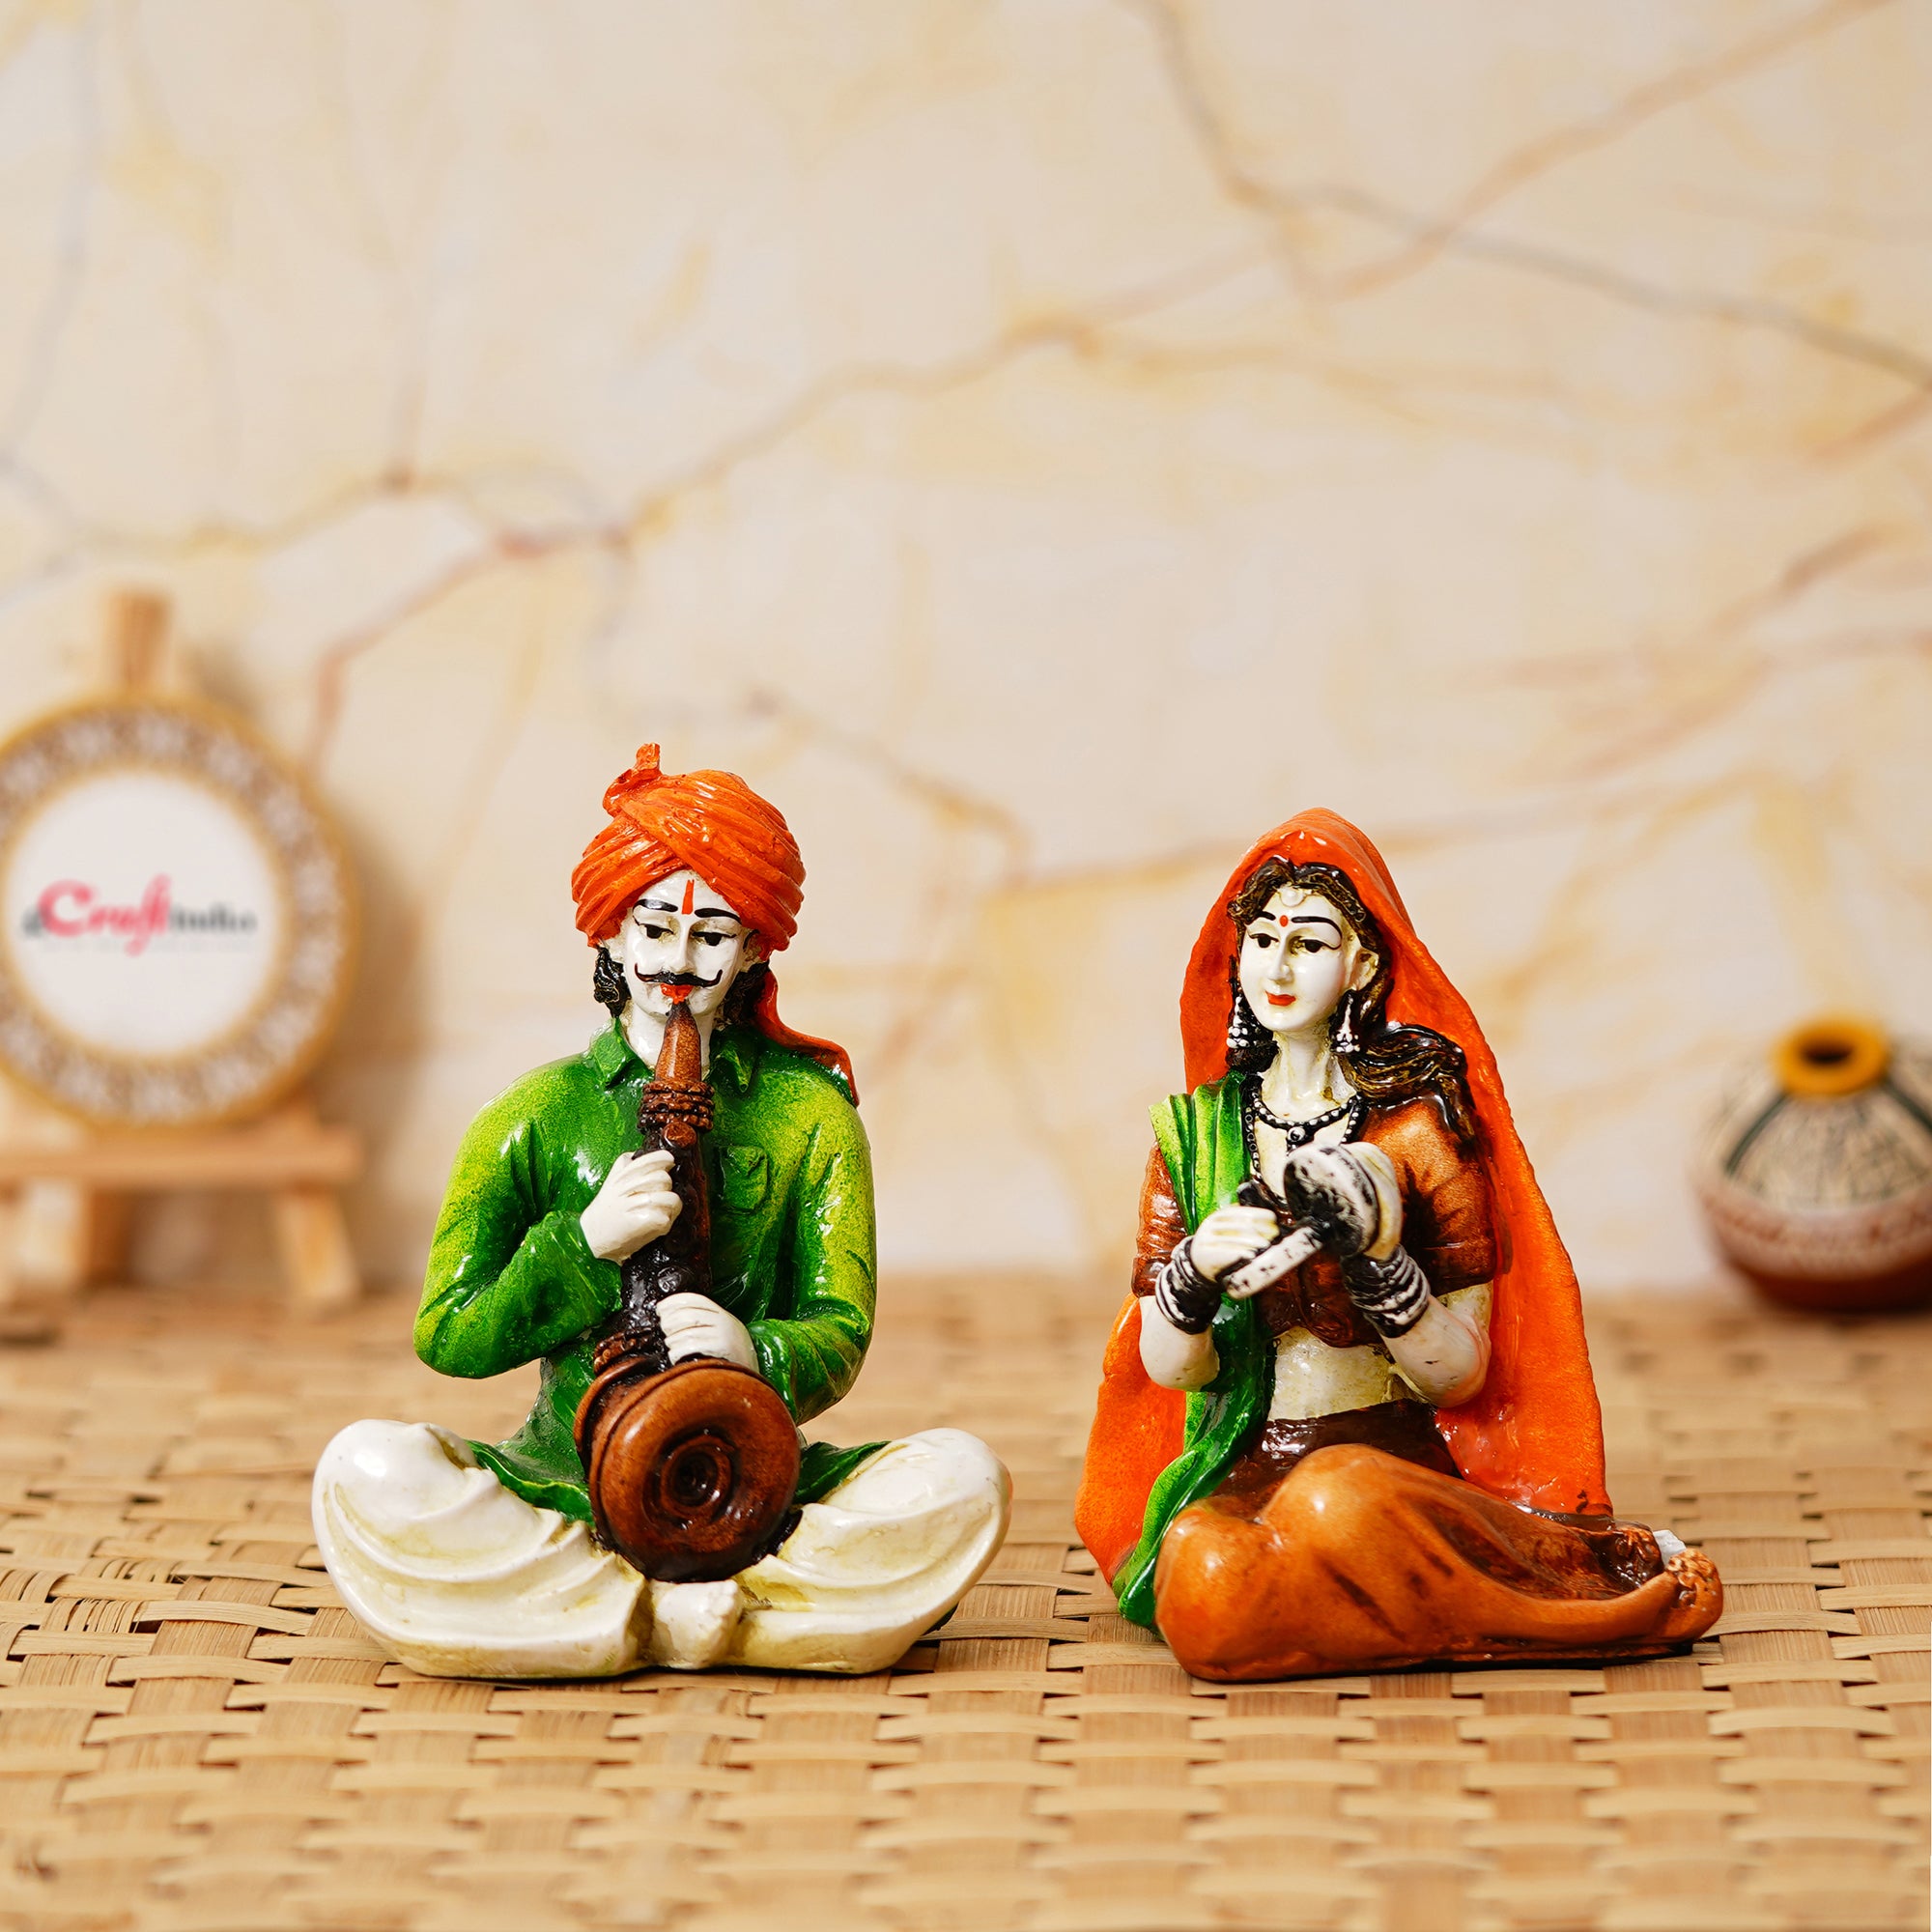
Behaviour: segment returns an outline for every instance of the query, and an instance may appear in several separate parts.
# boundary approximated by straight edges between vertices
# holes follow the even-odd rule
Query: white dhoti
[[[313,1494],[314,1533],[333,1583],[352,1611],[397,1660],[426,1675],[494,1678],[606,1676],[646,1665],[696,1669],[720,1664],[852,1673],[882,1670],[952,1608],[986,1568],[1006,1532],[1010,1492],[1006,1470],[978,1437],[950,1428],[925,1431],[885,1446],[818,1501],[803,1506],[799,1523],[777,1551],[722,1583],[656,1584],[594,1542],[586,1525],[520,1498],[478,1463],[465,1439],[436,1426],[370,1420],[353,1424],[331,1439],[317,1467]]]

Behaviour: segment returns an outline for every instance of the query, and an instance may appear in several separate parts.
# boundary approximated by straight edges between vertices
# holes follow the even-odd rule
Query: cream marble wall
[[[879,1158],[883,1247],[899,1269],[1087,1264],[1122,1250],[1145,1144],[1142,1109],[1177,1077],[1172,1001],[1190,936],[1234,852],[1293,808],[1329,803],[1383,842],[1425,933],[1489,1019],[1528,1139],[1590,1284],[1684,1281],[1708,1267],[1679,1174],[1691,1127],[1724,1062],[1820,1003],[1854,1004],[1932,1030],[1932,871],[1926,864],[1932,614],[1932,14],[1907,0],[822,0],[822,4],[488,0],[14,0],[0,31],[0,723],[80,688],[108,585],[136,580],[173,595],[201,679],[248,709],[307,768],[346,823],[367,879],[369,953],[325,1095],[374,1146],[356,1225],[378,1271],[413,1276],[454,1137],[480,1099],[529,1063],[579,1045],[596,1018],[564,886],[606,780],[648,734],[673,764],[734,767],[787,810],[811,867],[803,930],[782,974],[791,1020],[851,1045]]]

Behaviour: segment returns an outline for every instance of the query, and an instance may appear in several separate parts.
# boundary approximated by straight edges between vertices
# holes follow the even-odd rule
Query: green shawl
[[[1156,1481],[1150,1494],[1140,1539],[1112,1580],[1122,1615],[1146,1627],[1154,1628],[1153,1572],[1162,1539],[1177,1513],[1212,1492],[1264,1418],[1272,1396],[1274,1351],[1255,1303],[1223,1296],[1211,1329],[1220,1366],[1211,1383],[1187,1397],[1182,1450]],[[1158,1104],[1151,1113],[1154,1135],[1190,1232],[1211,1211],[1232,1204],[1249,1172],[1240,1111],[1241,1076],[1232,1073]]]

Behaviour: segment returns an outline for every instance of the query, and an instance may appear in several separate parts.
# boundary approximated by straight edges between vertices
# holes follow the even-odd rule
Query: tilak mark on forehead
[[[687,881],[682,906],[674,905],[668,900],[643,896],[637,901],[634,910],[644,910],[694,915],[693,886]],[[721,906],[695,908],[695,917],[701,919],[738,919],[737,915],[728,908]]]
[[[1321,923],[1328,924],[1339,933],[1341,929],[1339,922],[1323,914],[1292,914],[1292,910],[1283,910],[1273,915],[1275,923],[1285,929],[1292,925]],[[1307,889],[1298,889],[1285,884],[1271,897],[1270,902],[1291,909],[1305,903],[1314,895]],[[1259,917],[1264,923],[1268,916],[1264,910]]]

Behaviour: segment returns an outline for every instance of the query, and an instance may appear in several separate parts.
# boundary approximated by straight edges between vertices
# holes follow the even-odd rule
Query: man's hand
[[[675,1363],[696,1356],[718,1357],[757,1374],[759,1365],[748,1326],[711,1298],[694,1292],[671,1294],[657,1304],[657,1311],[670,1362]]]
[[[616,1160],[595,1197],[582,1211],[580,1220],[587,1243],[595,1256],[619,1263],[668,1231],[681,1211],[683,1203],[668,1179],[674,1156],[667,1151],[624,1153]]]

